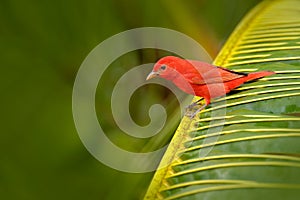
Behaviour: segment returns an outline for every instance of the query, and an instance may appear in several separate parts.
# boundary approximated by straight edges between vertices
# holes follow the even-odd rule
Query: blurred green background
[[[101,1],[56,0],[50,1],[30,0],[26,1],[14,0],[1,0],[0,5],[0,21],[1,99],[1,135],[0,146],[1,150],[0,177],[0,199],[135,199],[142,198],[154,173],[133,174],[117,171],[102,164],[89,154],[81,142],[75,129],[72,116],[72,87],[78,69],[84,59],[92,49],[102,41],[115,34],[133,28],[148,26],[164,27],[179,31],[195,39],[206,48],[213,59],[236,25],[246,12],[259,2],[259,0],[193,0],[129,1],[121,0],[111,1],[107,0]],[[134,52],[130,55],[120,59],[113,64],[106,73],[105,80],[101,80],[97,93],[96,106],[100,122],[112,140],[120,146],[130,145],[128,149],[139,152],[148,141],[135,140],[121,135],[114,123],[109,106],[111,92],[114,84],[121,75],[131,68],[142,63],[155,62],[164,52],[158,53],[150,50]],[[175,97],[162,87],[150,85],[138,90],[134,96],[130,108],[133,118],[140,124],[147,124],[148,120],[147,109],[152,104],[162,101],[167,105]],[[180,118],[178,114],[172,120],[174,131]],[[173,131],[169,132],[163,143],[168,141]],[[172,104],[173,108],[178,106],[175,100]]]

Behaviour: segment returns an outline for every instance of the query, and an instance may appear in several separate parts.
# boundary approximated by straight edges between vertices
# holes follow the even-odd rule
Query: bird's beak
[[[146,79],[147,80],[151,79],[152,78],[159,76],[159,73],[154,71],[153,71],[151,72],[150,72]]]

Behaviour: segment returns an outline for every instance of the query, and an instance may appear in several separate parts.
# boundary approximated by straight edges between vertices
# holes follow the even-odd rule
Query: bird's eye
[[[165,70],[166,69],[166,65],[162,65],[160,68],[161,70]]]

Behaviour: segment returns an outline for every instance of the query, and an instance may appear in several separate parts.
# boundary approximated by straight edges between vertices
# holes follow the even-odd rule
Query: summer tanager
[[[197,111],[201,110],[211,103],[211,99],[222,96],[230,92],[230,91],[246,82],[257,79],[274,74],[276,72],[268,71],[264,71],[249,73],[250,74],[245,73],[237,72],[213,65],[208,63],[197,61],[181,59],[181,58],[173,56],[167,56],[162,58],[155,64],[151,73],[147,76],[147,80],[158,76],[166,79],[171,81],[179,88],[185,92],[192,95],[202,97],[205,99],[205,104]],[[198,103],[197,102],[191,105],[194,106]]]

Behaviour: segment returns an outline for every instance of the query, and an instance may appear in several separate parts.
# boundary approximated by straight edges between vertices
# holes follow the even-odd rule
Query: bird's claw
[[[187,106],[186,107],[185,109],[186,111],[191,110],[196,106],[198,105],[198,100],[197,102],[193,102],[193,103]]]
[[[198,100],[194,102],[187,106],[186,107],[185,109],[187,113],[190,109],[191,110],[195,108],[193,107],[200,105],[198,103],[203,99],[199,99],[201,100]]]
[[[196,106],[199,106],[199,104],[198,104],[200,100],[195,102],[194,102],[188,106],[186,108],[185,116],[190,117],[192,119],[202,110],[206,107],[206,104],[203,105],[195,111],[193,111]]]
[[[190,118],[191,119],[193,119],[197,113],[195,112],[186,112],[185,115],[186,116]]]

